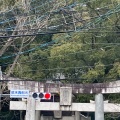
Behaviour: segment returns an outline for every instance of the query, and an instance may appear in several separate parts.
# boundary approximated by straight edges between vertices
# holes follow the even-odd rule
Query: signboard
[[[28,98],[29,96],[29,90],[10,90],[10,98]]]

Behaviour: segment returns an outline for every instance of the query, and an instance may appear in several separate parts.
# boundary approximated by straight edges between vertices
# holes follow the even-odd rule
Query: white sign
[[[29,96],[29,90],[10,90],[10,98],[28,98]]]

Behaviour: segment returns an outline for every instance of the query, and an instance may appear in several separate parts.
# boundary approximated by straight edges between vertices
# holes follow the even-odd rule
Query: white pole
[[[35,103],[35,99],[31,97],[27,99],[27,105],[26,116],[26,120],[35,120],[35,106],[36,108]]]
[[[104,105],[103,96],[100,92],[99,94],[96,94],[95,97],[95,120],[104,120]]]
[[[1,104],[1,100],[2,88],[2,81],[0,81],[0,112],[2,108]],[[0,80],[2,80],[2,76],[1,65],[0,68]]]

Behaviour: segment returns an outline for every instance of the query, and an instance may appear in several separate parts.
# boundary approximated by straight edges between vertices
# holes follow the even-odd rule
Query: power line
[[[64,56],[65,57],[65,56],[69,56],[69,55],[77,54],[77,53],[84,53],[84,54],[89,52],[93,52],[94,51],[100,50],[103,51],[105,49],[113,46],[112,45],[111,46],[109,45],[109,46],[102,47],[103,48],[100,47],[95,49],[83,50],[80,49],[80,51],[77,51],[77,52],[71,52],[63,55],[57,55],[57,56],[47,57],[47,58],[46,57],[40,57],[40,59],[37,59],[37,60],[40,60],[41,59],[41,60],[45,60],[45,59],[53,59],[53,58],[57,58],[57,57]],[[119,44],[115,44],[113,43],[114,46],[119,46],[120,45],[120,43]],[[85,44],[85,45],[88,45],[88,44]],[[25,63],[30,61],[27,61]],[[92,44],[92,43],[91,43]],[[90,45],[90,44],[89,44]],[[96,44],[95,44],[96,45]],[[34,60],[33,60],[34,61]],[[36,60],[35,60],[36,61]]]
[[[34,8],[30,9],[30,11],[26,13],[22,14],[19,14],[19,18],[21,16],[30,17],[31,15],[29,15],[29,12],[35,9],[41,7],[39,6],[43,6],[45,4],[38,6]],[[16,17],[15,15],[14,17],[7,19],[7,22],[11,22],[12,21],[16,20],[15,16]],[[71,6],[76,5],[76,2],[70,5],[64,6],[63,8],[69,8]],[[5,21],[4,23],[5,19],[4,21],[0,21],[0,23],[3,23],[1,24],[6,23]],[[57,10],[56,10],[52,12],[58,11],[62,8],[60,8]],[[37,15],[37,13],[33,14],[32,15],[32,16],[35,15]],[[95,1],[97,0],[92,0]],[[45,12],[44,15],[45,17]],[[52,1],[54,0],[50,0]],[[87,3],[86,1],[85,3]],[[39,11],[38,10],[38,12],[39,12]],[[5,13],[4,12],[4,14],[5,14]],[[18,15],[17,16],[18,18]],[[9,20],[10,20],[11,21],[9,21]]]
[[[115,44],[119,45],[120,43],[116,42],[109,42],[111,43],[103,42],[99,43],[98,41],[98,43],[94,43],[95,46],[96,45],[115,45]],[[31,43],[30,46],[37,46],[41,44],[42,43]],[[81,45],[89,45],[94,44],[92,43],[81,43]],[[62,45],[59,43],[54,43],[54,45],[58,46]],[[19,44],[15,45],[8,45],[10,46],[14,46],[12,47],[16,46],[20,46],[22,44]],[[107,35],[103,36],[102,35],[99,37],[105,37]],[[5,42],[0,42],[1,44]],[[0,46],[4,46],[5,45],[0,45]],[[83,33],[84,34],[87,32]],[[97,37],[96,35],[95,37]],[[96,27],[96,29],[97,29],[97,28]],[[81,31],[81,33],[82,33],[82,32]],[[90,33],[91,33],[91,32],[90,31]],[[118,34],[118,36],[119,36],[119,35]],[[57,42],[57,39],[56,40]],[[54,40],[53,39],[53,41],[54,41]],[[26,45],[26,44],[25,43],[25,45]],[[51,45],[52,47],[52,44]],[[49,46],[50,46],[50,45],[49,44]]]
[[[15,54],[14,54],[7,56],[1,57],[0,59],[4,59],[8,58],[13,57],[19,54],[19,55],[33,51],[37,49],[38,48],[45,47],[49,45],[50,44],[54,44],[55,41],[52,41],[47,43],[41,44],[41,45],[34,48],[30,49],[26,51]]]
[[[56,34],[58,33],[58,32],[54,33],[55,32],[51,33],[47,33],[50,34],[54,34],[52,33]],[[60,33],[64,33],[66,32],[60,32]],[[40,33],[43,35],[45,33]],[[69,31],[69,32],[73,32],[74,31]],[[34,47],[32,50],[35,50]],[[69,33],[68,32],[67,30],[66,33]],[[27,50],[30,51],[31,51],[31,50]],[[19,36],[21,36],[20,34]],[[86,32],[87,32],[87,31],[86,30]],[[89,32],[89,31],[88,30],[88,32]],[[117,32],[117,31],[116,30],[116,32]],[[119,32],[118,31],[118,33],[119,33]],[[25,36],[26,36],[26,35],[25,34]],[[31,36],[31,35],[30,34],[30,36]],[[7,36],[6,35],[6,37],[7,37]],[[44,44],[43,45],[44,47]],[[22,51],[22,53],[23,53],[23,52]],[[21,53],[20,52],[20,54],[21,54]]]
[[[35,32],[40,30],[40,28],[36,28],[36,29],[23,29],[23,30],[0,30],[0,32],[5,33],[5,32]],[[70,25],[70,24],[79,23],[79,22],[86,21],[87,22],[87,20],[90,20],[96,18],[95,16],[94,18],[86,19],[86,20],[80,20],[80,21],[71,22],[66,24],[63,23],[63,24],[60,24],[58,26],[51,26],[46,29],[51,29],[53,27],[53,30],[58,28],[57,27],[59,28],[60,26],[64,26],[64,25]],[[113,26],[113,25],[112,26],[104,26],[104,27],[93,27],[93,28],[87,28],[85,29],[85,28],[83,30],[85,30],[85,31],[83,31],[83,32],[90,32],[91,33],[91,32],[97,32],[97,31],[88,31],[88,30],[102,29],[103,28],[105,29],[105,28],[111,28],[111,27],[119,27],[120,25],[115,25]],[[119,31],[110,31],[110,30],[106,30],[106,31],[98,31],[98,32],[106,32],[107,33],[107,32],[119,32]],[[47,34],[47,32],[42,32],[44,34],[46,33]],[[46,27],[44,27],[42,29],[46,28]],[[37,34],[39,34],[39,32]],[[72,32],[72,29],[71,32]],[[83,26],[84,27],[84,26]],[[74,30],[75,31],[75,30]],[[59,31],[58,31],[59,32]],[[67,31],[66,31],[67,32]],[[69,31],[68,31],[69,32]],[[82,31],[81,32],[82,32]],[[2,37],[2,36],[1,37]]]
[[[95,66],[87,66],[77,67],[79,66],[71,67],[66,67],[62,68],[64,67],[51,68],[46,69],[34,70],[29,70],[23,71],[25,70],[21,71],[25,73],[26,72],[42,71],[49,71],[60,70],[73,69],[87,68],[92,68],[96,66],[94,65]],[[105,67],[115,65],[113,64],[109,64],[105,65],[96,65],[98,67]]]
[[[68,31],[62,31],[54,32],[56,31],[52,32],[47,32],[41,33],[43,32],[39,33],[30,34],[16,35],[2,36],[0,36],[0,38],[11,38],[22,37],[31,36],[44,35],[49,35],[54,34],[65,33],[78,32],[90,33],[94,33],[92,32],[97,33],[98,33],[98,31],[78,31],[70,30]],[[120,33],[120,31],[99,31],[99,32],[104,33],[115,33],[113,32],[117,33]]]
[[[68,31],[60,31],[54,32],[56,31],[52,32],[45,32],[30,34],[28,34],[24,35],[26,34],[20,35],[14,35],[4,36],[0,36],[0,38],[6,38],[15,37],[19,37],[23,36],[21,37],[28,36],[33,36],[40,35],[51,34],[64,33],[74,32],[75,30],[70,30]],[[105,19],[109,16],[112,15],[112,14],[120,11],[120,9],[117,10],[119,11],[115,11],[115,7],[114,9],[110,10],[105,14],[100,16],[94,20],[94,23],[95,24],[97,24],[101,22],[101,21]],[[92,22],[90,22],[86,24],[87,25],[83,27],[87,27],[91,25],[92,24],[93,24]],[[116,8],[116,9],[120,7],[119,4]],[[81,28],[80,26],[79,30],[78,28],[77,30],[78,32]],[[118,31],[118,33],[119,33],[119,32]]]
[[[103,15],[97,18],[96,18],[97,23],[100,22],[100,20],[105,19],[106,15],[110,15],[113,14],[115,11],[114,9],[111,10],[107,12],[106,14],[104,14],[104,18]],[[61,32],[46,32],[46,33],[39,33],[39,34],[37,34],[35,33],[35,34],[30,34],[28,36],[33,36],[33,35],[44,35],[45,34],[69,33],[69,32],[74,32],[74,31],[63,31],[63,32],[61,31]],[[7,56],[7,57],[2,57],[2,59],[4,59],[18,55],[18,54],[23,54],[28,52],[30,52],[35,50],[35,48],[33,48],[27,51],[29,51],[21,52],[22,53],[14,54],[10,56]],[[0,36],[0,38],[21,37],[22,36],[22,37],[27,35]],[[88,23],[87,25],[85,25],[84,27],[88,26],[87,27],[91,25],[91,22]],[[119,8],[119,5],[116,7],[116,9]],[[46,44],[43,44],[42,46],[46,46]],[[83,27],[80,28],[83,29]],[[47,43],[47,46],[49,43]],[[54,44],[52,43],[52,44]],[[112,12],[111,11],[112,11]],[[114,11],[114,12],[113,11]],[[118,12],[118,11],[117,12]],[[76,32],[76,31],[75,32]],[[78,31],[77,32],[78,32]],[[53,42],[53,41],[52,41]],[[51,44],[51,43],[50,43]]]
[[[29,16],[29,12],[36,9],[37,8],[39,8],[41,6],[41,7],[45,5],[47,2],[48,4],[48,1],[43,4],[34,8],[30,9],[28,12],[23,14],[24,13],[20,14],[19,13],[19,17],[22,16],[27,16],[25,17]],[[81,3],[77,3],[75,2],[71,4],[63,7],[64,8],[69,8],[79,4]],[[15,17],[15,16],[6,20],[8,21],[6,22],[9,22],[10,19],[10,22],[16,20]],[[93,1],[83,2],[82,5],[83,5],[87,3],[93,2],[97,0],[91,0]],[[53,2],[51,1],[55,2],[53,0],[49,0],[49,2]],[[9,12],[15,10],[13,9],[11,10],[7,11]],[[5,19],[4,21],[0,21],[0,23],[4,23]],[[60,8],[56,11],[58,11],[62,8]],[[32,15],[34,15],[38,14],[36,13],[34,14]],[[3,12],[1,15],[3,16]],[[18,17],[18,15],[16,16]],[[109,5],[108,4],[108,6],[109,6]],[[105,7],[106,7],[106,6],[105,5]],[[103,7],[102,6],[102,8],[103,8]],[[16,9],[16,8],[15,7],[15,9]],[[38,12],[39,12],[39,11],[38,10]],[[4,13],[5,15],[5,12]]]
[[[19,55],[33,51],[34,51],[38,48],[42,48],[47,46],[55,44],[57,41],[58,41],[60,40],[55,40],[47,43],[45,43],[40,45],[34,48],[29,49],[29,50],[18,53],[7,56],[1,57],[0,59],[6,59],[12,57],[13,57],[19,54]],[[87,45],[86,43],[85,45]],[[119,45],[118,43],[117,45]],[[96,42],[96,44],[97,44],[97,43]],[[101,44],[102,44],[102,43],[101,42]],[[110,44],[111,44],[111,43],[110,42]]]
[[[8,32],[8,30],[10,30],[10,29],[12,30],[12,29],[14,29],[15,27],[6,28]],[[30,23],[29,24],[25,24],[21,26],[26,26],[29,25]],[[42,18],[43,16],[39,17]],[[33,20],[32,22],[34,22]],[[36,19],[35,20],[36,21]],[[35,15],[35,14],[34,14]],[[45,16],[45,15],[44,16]],[[34,23],[35,24],[35,23]]]
[[[113,26],[106,26],[102,27],[104,26],[100,27],[97,27],[86,29],[85,28],[81,30],[84,30],[80,32],[83,34],[88,33],[97,33],[95,32],[102,33],[102,32],[109,33],[110,32],[111,34],[111,32],[115,33],[119,33],[119,31],[106,31],[108,30],[105,31],[102,30],[105,29],[106,28],[107,29],[115,27],[120,27],[120,25],[113,25],[115,26],[111,25]],[[15,31],[14,29],[14,32],[22,32],[27,31],[29,30],[23,30]],[[101,30],[103,31],[88,31],[91,30],[95,30],[96,29],[103,29]],[[37,29],[30,29],[29,31],[34,30],[39,30]],[[0,43],[5,43],[7,41],[3,41],[1,42]],[[7,31],[2,31],[4,30],[0,31],[1,32],[5,32]],[[38,45],[36,44],[30,44],[33,45]],[[14,45],[9,45],[12,46],[16,46]],[[19,46],[18,43],[17,46]],[[4,46],[2,45],[0,45],[0,46]],[[115,34],[118,35],[120,34]],[[9,30],[8,29],[8,31],[9,31]],[[12,32],[13,32],[13,31],[12,30]],[[97,36],[96,35],[96,37],[97,37]],[[100,35],[100,37],[101,37],[101,36]]]
[[[16,5],[12,6],[11,10],[9,7],[9,9],[5,11],[5,10],[0,12],[0,15],[7,14],[10,12],[11,12],[17,8],[15,7],[17,7],[21,8],[19,7],[23,8],[23,5],[21,1],[21,4],[16,4],[18,5],[14,4]],[[54,0],[50,0],[41,5],[39,6],[43,6],[48,3]],[[37,1],[35,0],[31,0],[30,3]],[[33,8],[30,10],[28,12],[32,10],[36,9],[38,7],[34,8],[34,9]],[[18,3],[20,3],[19,1]]]
[[[34,64],[35,61],[35,64],[39,63],[40,60],[44,60],[56,58],[62,56],[66,57],[67,56],[76,54],[80,53],[84,53],[85,54],[89,52],[92,52],[97,50],[101,50],[101,51],[107,48],[108,47],[113,47],[111,46],[106,46],[104,47],[100,48],[102,47],[95,49],[91,49],[83,51],[71,52],[63,55],[59,55],[50,57],[41,57],[34,60],[28,60],[24,62],[19,62],[19,64],[26,64],[32,62],[34,62],[31,64]],[[0,66],[6,66],[11,64],[13,63],[7,62],[9,63],[1,64]],[[114,44],[113,42],[113,45],[118,46],[120,45],[120,43],[118,44]],[[88,45],[87,43],[86,45]],[[18,64],[17,62],[16,64]]]
[[[102,16],[102,15],[101,14],[101,16]],[[10,28],[9,27],[9,29],[10,29]]]

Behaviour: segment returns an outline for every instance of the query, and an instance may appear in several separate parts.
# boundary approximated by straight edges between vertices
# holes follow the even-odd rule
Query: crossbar
[[[93,103],[72,103],[72,105],[70,106],[60,106],[60,103],[58,102],[42,102],[36,101],[35,111],[36,110],[40,110],[41,112],[41,110],[45,111],[43,110],[48,111],[60,111],[58,110],[65,111],[74,111],[89,112],[95,112],[95,104]],[[10,110],[26,110],[27,108],[27,102],[25,101],[10,101]],[[104,112],[120,112],[120,104],[106,103],[104,103]]]

